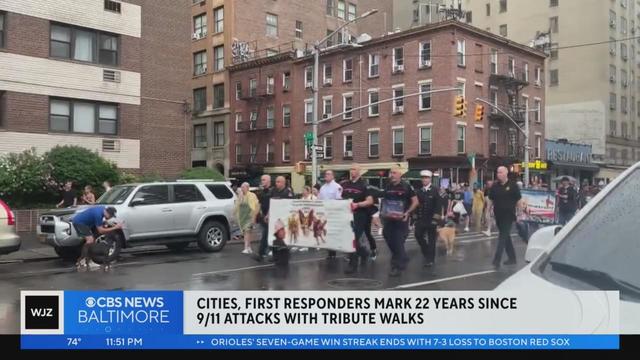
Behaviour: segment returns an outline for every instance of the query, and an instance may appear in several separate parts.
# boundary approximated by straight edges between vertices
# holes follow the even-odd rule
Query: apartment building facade
[[[317,40],[321,39],[344,23],[373,8],[378,9],[382,18],[392,11],[385,0],[333,0],[311,1],[281,0],[274,1],[238,0],[191,0],[190,5],[192,20],[191,39],[191,50],[193,58],[191,87],[192,93],[192,134],[191,167],[213,167],[228,176],[230,167],[229,150],[233,119],[229,107],[229,97],[233,90],[230,86],[227,68],[231,65],[294,50],[309,51]],[[387,29],[380,25],[380,19],[372,17],[352,24],[328,42],[328,46],[351,41],[361,34],[366,33],[375,36],[383,34]]]
[[[357,48],[345,46],[322,53],[319,74],[320,123],[318,142],[323,148],[324,157],[320,162],[321,170],[331,169],[345,174],[353,162],[361,163],[372,180],[384,177],[391,166],[400,166],[410,173],[425,169],[435,170],[441,178],[454,182],[469,182],[471,165],[468,157],[475,155],[479,178],[492,178],[495,166],[512,164],[522,160],[523,139],[507,117],[487,110],[481,122],[474,119],[474,98],[482,98],[498,104],[512,104],[513,117],[524,122],[526,116],[531,122],[532,158],[544,158],[544,117],[541,111],[531,111],[544,108],[544,89],[536,74],[543,73],[544,54],[456,21],[447,21],[370,40]],[[230,68],[230,81],[234,89],[230,103],[235,125],[232,133],[231,164],[233,172],[254,180],[261,173],[280,174],[288,177],[298,192],[304,184],[311,184],[310,167],[300,174],[296,164],[310,162],[310,152],[304,141],[304,134],[310,132],[313,117],[312,58],[291,52],[239,64]],[[460,118],[454,117],[454,100],[459,91],[446,91],[430,94],[419,93],[460,87],[468,103],[467,115]]]
[[[185,6],[177,6],[174,0],[142,1],[87,0],[83,1],[61,0],[54,2],[43,0],[2,0],[0,4],[0,154],[19,152],[34,147],[40,154],[57,145],[76,145],[85,147],[116,163],[118,167],[137,173],[156,173],[166,176],[175,176],[187,166],[188,130],[186,106],[189,96],[189,72],[183,65],[189,54],[188,38],[189,14]]]
[[[547,92],[547,117],[546,136],[551,140],[566,139],[571,142],[591,145],[593,161],[600,166],[599,178],[612,179],[624,169],[635,162],[640,161],[640,78],[640,57],[637,52],[640,47],[640,3],[632,0],[552,0],[538,1],[516,0],[495,0],[477,1],[463,0],[464,9],[471,12],[471,24],[523,44],[528,44],[540,34],[549,34],[537,37],[551,45],[544,81]]]

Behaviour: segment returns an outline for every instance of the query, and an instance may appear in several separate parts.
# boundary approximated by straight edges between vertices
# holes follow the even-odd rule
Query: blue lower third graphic
[[[179,291],[103,291],[97,292],[65,291],[64,296],[64,334],[89,335],[117,335],[121,334],[154,335],[183,335],[183,293]]]
[[[287,349],[365,349],[369,350],[384,349],[426,349],[483,350],[537,349],[541,350],[594,349],[619,349],[619,335],[613,335],[232,335],[208,336],[194,335],[190,336],[174,335],[117,335],[112,336],[96,335],[73,336],[69,335],[23,335],[21,339],[22,349],[227,349],[260,349],[264,350]]]

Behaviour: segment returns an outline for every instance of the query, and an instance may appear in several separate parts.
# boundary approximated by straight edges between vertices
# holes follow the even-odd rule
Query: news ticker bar
[[[125,349],[167,349],[256,350],[290,350],[294,349],[307,350],[572,350],[576,349],[595,350],[619,349],[619,335],[432,335],[292,335],[231,335],[209,336],[192,335],[140,336],[106,336],[102,335],[82,336],[58,335],[22,335],[21,340],[21,348],[34,350],[47,349],[87,350],[92,349]]]

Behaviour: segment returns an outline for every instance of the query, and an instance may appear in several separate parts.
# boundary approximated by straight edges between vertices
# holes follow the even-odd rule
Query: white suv
[[[122,248],[147,245],[164,245],[173,250],[180,251],[195,241],[204,252],[216,252],[222,249],[237,226],[234,217],[235,195],[227,182],[189,181],[120,185],[114,187],[97,201],[97,205],[112,206],[118,211],[115,221],[124,223],[122,231],[112,233],[108,255],[109,261],[115,259]],[[41,241],[54,247],[57,254],[64,259],[75,260],[79,255],[84,240],[77,236],[71,223],[72,216],[91,206],[82,206],[77,208],[53,210],[41,215],[38,230]],[[98,237],[97,242],[105,241],[106,237]]]

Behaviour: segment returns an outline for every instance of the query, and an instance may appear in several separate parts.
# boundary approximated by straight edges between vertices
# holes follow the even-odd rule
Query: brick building
[[[70,0],[2,0],[0,4],[0,154],[19,152],[32,147],[42,153],[57,145],[79,145],[95,151],[123,168],[136,173],[158,173],[165,176],[174,176],[190,165],[187,160],[190,135],[186,102],[190,99],[189,68],[185,64],[189,58],[189,17],[188,0],[121,1],[101,0],[74,1]]]
[[[229,95],[233,90],[229,84],[227,67],[237,63],[269,56],[283,51],[306,50],[316,41],[337,29],[340,25],[373,8],[379,9],[379,15],[349,25],[344,32],[335,36],[331,43],[346,42],[366,32],[372,36],[381,35],[390,30],[392,25],[391,4],[386,0],[289,0],[267,1],[245,0],[192,0],[190,7],[192,19],[191,37],[192,67],[192,134],[191,165],[195,167],[203,166],[216,168],[225,174],[229,175],[229,126],[233,121],[229,106]],[[381,26],[385,18],[389,26]]]
[[[522,125],[526,118],[530,123],[531,159],[544,157],[544,121],[543,117],[544,91],[539,77],[543,70],[544,54],[490,33],[456,21],[446,21],[377,38],[361,43],[359,47],[345,46],[323,52],[320,63],[320,119],[347,112],[341,116],[322,123],[319,130],[319,143],[324,146],[324,159],[320,161],[320,168],[346,172],[352,162],[362,163],[367,171],[366,177],[379,180],[391,166],[398,165],[407,170],[409,177],[423,169],[434,169],[439,176],[453,182],[469,181],[470,163],[467,156],[475,154],[479,178],[492,178],[495,166],[522,161],[523,138],[505,116],[486,109],[484,118],[480,123],[474,119],[474,98],[484,98],[501,107]],[[296,190],[311,182],[309,166],[304,174],[295,173],[295,163],[309,161],[308,152],[304,144],[304,133],[310,131],[313,114],[312,97],[312,58],[288,51],[271,57],[244,62],[230,68],[230,82],[233,88],[230,103],[235,122],[235,131],[231,131],[231,165],[235,172],[247,174],[246,179],[263,172],[288,175]],[[367,108],[368,104],[426,91],[462,86],[468,106],[466,118],[453,117],[455,97],[458,93],[453,91],[396,99]]]

